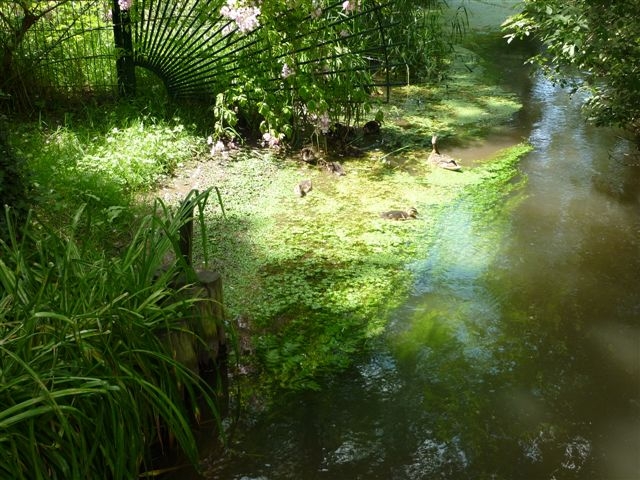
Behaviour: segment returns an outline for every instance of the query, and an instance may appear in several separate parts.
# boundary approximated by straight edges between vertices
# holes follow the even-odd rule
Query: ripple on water
[[[413,480],[433,478],[434,474],[441,478],[443,474],[450,474],[463,472],[468,465],[467,455],[460,446],[456,436],[450,441],[446,442],[428,438],[424,439],[412,455],[413,462],[404,467],[404,471],[408,479]]]

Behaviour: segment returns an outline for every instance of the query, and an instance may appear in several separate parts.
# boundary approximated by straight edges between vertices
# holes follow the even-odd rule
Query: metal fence
[[[117,80],[114,60],[116,55],[113,39],[113,25],[111,21],[109,4],[103,1],[32,2],[34,8],[27,10],[21,6],[24,2],[5,2],[0,3],[0,11],[6,23],[2,38],[5,61],[8,54],[11,58],[9,65],[3,65],[3,81],[0,88],[36,101],[49,95],[77,95],[113,93]]]
[[[136,67],[142,67],[156,74],[167,88],[169,94],[177,97],[198,96],[223,91],[241,69],[260,70],[276,79],[280,78],[278,67],[287,58],[296,56],[305,68],[312,65],[331,74],[340,74],[341,57],[354,50],[366,61],[360,66],[347,68],[388,73],[379,78],[380,83],[390,85],[389,62],[384,30],[389,27],[380,12],[392,2],[380,3],[372,0],[365,3],[366,7],[345,16],[343,1],[325,5],[322,13],[327,16],[317,29],[308,28],[301,34],[291,33],[288,38],[289,48],[275,48],[257,34],[262,25],[249,32],[242,31],[242,26],[220,13],[225,0],[105,0],[75,1],[58,0],[46,2],[20,2],[0,1],[0,18],[6,25],[0,37],[4,55],[0,95],[8,92],[32,102],[53,96],[66,96],[134,94],[136,86]],[[312,11],[305,19],[313,17]]]

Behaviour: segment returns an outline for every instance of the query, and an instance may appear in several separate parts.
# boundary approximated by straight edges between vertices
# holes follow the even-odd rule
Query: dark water
[[[586,126],[580,114],[579,101],[540,77],[511,76],[512,88],[522,94],[526,107],[513,124],[513,137],[525,133],[536,149],[521,162],[521,172],[528,180],[523,188],[496,205],[490,221],[462,201],[443,214],[436,243],[425,248],[424,259],[410,266],[416,273],[415,293],[395,315],[377,350],[339,378],[328,383],[322,392],[293,395],[284,398],[233,446],[238,455],[211,464],[206,478],[237,479],[568,479],[634,480],[640,476],[640,166],[629,166],[631,146],[614,131]],[[496,55],[497,61],[509,63],[509,58]]]

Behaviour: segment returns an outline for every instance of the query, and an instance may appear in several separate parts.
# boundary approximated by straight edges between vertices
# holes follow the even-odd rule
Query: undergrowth
[[[0,241],[0,441],[3,453],[0,459],[0,478],[129,479],[152,469],[152,447],[174,441],[195,465],[199,455],[192,429],[193,418],[199,418],[201,408],[207,411],[207,417],[218,418],[217,390],[174,356],[177,340],[188,334],[194,344],[202,341],[184,328],[184,323],[193,317],[195,304],[201,300],[190,297],[174,286],[173,279],[184,270],[178,262],[167,268],[163,260],[168,252],[175,251],[178,231],[183,220],[178,216],[150,215],[141,219],[131,242],[116,256],[109,256],[95,248],[84,233],[91,230],[83,207],[74,213],[72,222],[62,234],[35,217],[19,233],[14,229],[6,242]]]

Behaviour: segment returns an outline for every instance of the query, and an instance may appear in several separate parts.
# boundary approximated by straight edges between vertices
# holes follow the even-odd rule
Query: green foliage
[[[314,138],[336,122],[359,123],[370,110],[372,85],[387,82],[389,74],[405,77],[408,70],[412,80],[438,80],[444,77],[452,42],[464,23],[457,17],[449,34],[443,23],[443,0],[377,2],[366,0],[343,2],[310,0],[254,2],[217,0],[213,2],[193,2],[188,8],[178,7],[181,18],[169,19],[179,2],[132,2],[126,13],[137,28],[148,29],[133,38],[139,80],[149,79],[141,70],[146,66],[160,76],[171,94],[176,82],[206,85],[209,101],[213,101],[212,142],[240,137],[238,124],[264,136],[264,143],[275,146],[284,139],[295,140]],[[0,86],[31,107],[49,107],[52,96],[83,93],[108,93],[115,85],[115,56],[109,2],[47,2],[0,2],[0,21],[7,31],[0,39],[0,49],[4,52],[8,82]],[[175,79],[176,72],[164,71],[167,61],[151,65],[148,58],[158,54],[144,49],[164,49],[169,53],[191,48],[194,40],[191,35],[177,35],[170,32],[193,28],[200,44],[198,55],[208,58],[201,71],[186,74],[186,78]],[[159,28],[153,20],[163,7],[168,28]],[[249,26],[236,18],[244,18],[247,10],[254,11],[254,22]],[[138,91],[158,87],[140,81]],[[225,9],[243,13],[237,17],[223,15]]]
[[[587,104],[592,119],[601,124],[620,125],[640,134],[640,28],[634,13],[640,11],[640,2],[636,0],[620,2],[582,0],[571,2],[546,0],[542,1],[525,1],[523,12],[512,17],[503,26],[508,32],[507,37],[510,41],[516,37],[532,37],[542,44],[541,52],[530,60],[541,66],[547,74],[561,83],[585,89],[591,94]],[[576,72],[584,72],[579,78]]]
[[[77,479],[97,478],[130,479],[150,465],[152,443],[172,437],[194,463],[197,459],[197,447],[191,431],[191,419],[204,404],[216,417],[215,392],[196,374],[174,359],[172,354],[174,334],[185,336],[183,322],[193,316],[195,300],[175,290],[170,283],[178,272],[177,267],[161,270],[164,255],[174,247],[181,220],[150,215],[143,219],[130,245],[115,259],[85,246],[80,227],[84,216],[82,208],[65,234],[57,234],[34,219],[19,240],[13,235],[9,242],[0,243],[0,440],[3,454],[0,460],[0,475],[4,478],[54,478]]]
[[[59,0],[54,2],[0,1],[0,57],[3,73],[0,83],[0,87],[13,96],[16,104],[24,108],[33,107],[34,103],[42,106],[50,99],[45,97],[66,97],[69,86],[84,91],[110,93],[115,82],[115,65],[110,59],[113,55],[113,30],[107,15],[109,3],[96,0],[81,2]],[[52,92],[51,86],[59,87],[58,91]]]
[[[5,215],[0,216],[0,239],[7,239],[8,231],[7,217],[11,218],[16,222],[20,224],[24,223],[29,207],[26,176],[23,159],[16,157],[9,144],[4,122],[0,117],[0,207],[10,207],[11,210]]]
[[[125,225],[134,196],[148,190],[160,180],[175,173],[178,167],[197,155],[205,145],[204,139],[196,137],[179,117],[166,119],[119,107],[112,110],[102,107],[87,107],[84,112],[66,113],[63,119],[41,116],[40,123],[12,125],[11,145],[29,172],[31,208],[47,205],[40,213],[57,222],[64,223],[74,214],[69,205],[85,204],[94,229],[100,221],[103,234],[110,236],[116,232],[121,219]]]
[[[265,135],[265,143],[278,144],[284,136],[290,139],[310,129],[313,135],[326,132],[329,126],[338,121],[349,123],[358,122],[370,109],[370,84],[385,81],[387,67],[402,74],[409,68],[414,78],[443,78],[446,59],[451,52],[451,45],[443,31],[441,8],[444,3],[438,0],[419,2],[394,1],[382,5],[365,1],[339,2],[319,2],[315,0],[299,0],[292,7],[291,2],[266,2],[260,6],[260,27],[246,36],[246,47],[233,63],[232,77],[219,76],[220,88],[224,85],[225,94],[216,98],[215,132],[217,139],[232,133],[236,120],[228,119],[228,112],[235,112]],[[260,54],[260,66],[256,65],[254,56]],[[240,47],[233,41],[234,52]]]
[[[381,34],[379,42],[386,47],[394,76],[402,81],[420,82],[424,81],[437,82],[444,80],[448,74],[448,67],[454,44],[466,30],[467,22],[464,8],[460,8],[453,17],[449,30],[444,21],[443,10],[448,7],[444,0],[397,0],[388,4],[381,12],[387,26]]]

